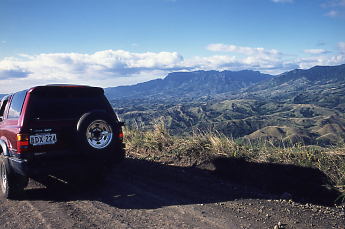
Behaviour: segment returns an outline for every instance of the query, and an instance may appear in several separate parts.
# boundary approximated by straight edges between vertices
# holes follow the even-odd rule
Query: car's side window
[[[1,122],[4,118],[4,114],[6,106],[8,102],[8,98],[5,98],[1,100],[0,105],[0,120]]]
[[[23,91],[21,91],[14,94],[11,100],[11,102],[8,114],[8,118],[11,119],[15,119],[20,117],[18,116],[20,116],[23,104],[26,94],[27,90]]]

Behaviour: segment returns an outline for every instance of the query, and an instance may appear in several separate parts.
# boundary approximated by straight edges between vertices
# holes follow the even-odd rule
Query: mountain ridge
[[[158,122],[163,122],[172,134],[188,134],[196,130],[207,131],[216,131],[225,135],[250,141],[261,140],[287,144],[294,144],[300,142],[305,144],[328,145],[341,144],[345,143],[345,65],[337,66],[318,66],[304,70],[299,69],[273,76],[252,84],[241,85],[234,90],[223,90],[228,89],[225,85],[219,93],[210,93],[210,96],[194,97],[198,93],[184,94],[184,99],[173,97],[169,100],[164,94],[165,90],[161,90],[150,96],[127,98],[109,98],[115,110],[126,122],[129,127],[144,129],[150,129]],[[170,74],[167,80],[180,80],[175,77],[183,78],[186,73]],[[203,81],[198,72],[194,72],[191,77]],[[178,86],[182,85],[186,88],[185,82],[194,82],[189,80],[174,84]],[[203,77],[213,77],[215,72]],[[205,92],[198,87],[199,92]],[[172,92],[175,87],[171,87]]]
[[[272,77],[274,77],[268,74],[264,74],[257,71],[246,70],[240,71],[217,71],[213,70],[211,71],[176,72],[169,73],[164,79],[157,79],[145,82],[130,86],[123,86],[107,88],[106,87],[105,92],[108,98],[134,98],[158,96],[165,97],[193,97],[208,96],[226,92],[236,93],[242,89],[261,81]]]
[[[169,73],[164,79],[155,79],[134,85],[105,88],[105,94],[110,99],[119,99],[123,98],[134,99],[143,98],[164,99],[171,98],[173,99],[205,97],[209,96],[216,97],[219,95],[227,97],[231,95],[234,97],[246,98],[261,97],[278,99],[276,97],[297,96],[299,91],[305,91],[310,87],[333,83],[337,87],[345,82],[345,64],[335,66],[315,66],[309,69],[297,69],[285,72],[278,75],[271,75],[262,73],[258,71],[247,70],[237,71],[219,71],[213,70],[209,71],[175,72]]]

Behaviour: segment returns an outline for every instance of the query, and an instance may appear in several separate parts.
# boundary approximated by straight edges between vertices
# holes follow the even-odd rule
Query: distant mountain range
[[[337,66],[318,66],[305,70],[298,69],[284,73],[265,81],[262,81],[244,90],[246,95],[270,98],[277,99],[286,98],[294,99],[296,103],[309,103],[312,101],[307,101],[307,97],[313,97],[315,102],[320,102],[331,95],[336,96],[338,104],[339,103],[345,102],[345,64]]]
[[[305,144],[332,145],[345,143],[345,64],[337,66],[318,66],[305,70],[298,69],[275,76],[260,73],[255,71],[224,72],[210,71],[184,72],[171,73],[164,79],[154,80],[132,86],[110,88],[104,89],[115,110],[128,126],[143,129],[150,129],[158,121],[163,121],[169,130],[173,133],[180,134],[189,133],[194,130],[215,130],[235,138],[253,141],[262,139],[286,144],[301,142]]]
[[[169,74],[163,79],[157,79],[130,86],[125,86],[106,88],[105,93],[109,99],[118,99],[125,98],[132,99],[151,98],[158,99],[190,97],[195,98],[213,96],[217,97],[222,96],[227,98],[231,95],[236,95],[231,97],[252,98],[261,97],[268,98],[266,97],[277,99],[301,95],[296,100],[304,100],[305,93],[309,94],[310,90],[314,92],[319,87],[321,94],[326,94],[323,89],[326,84],[327,86],[334,85],[336,89],[345,82],[345,64],[337,66],[316,66],[310,69],[304,70],[298,69],[275,76],[267,74],[263,74],[257,71],[246,70],[242,71],[205,71],[183,72],[174,72]]]
[[[111,99],[118,98],[142,98],[146,97],[167,98],[195,97],[206,96],[229,92],[236,93],[242,89],[254,85],[259,82],[267,80],[273,77],[273,76],[267,74],[263,74],[257,71],[244,70],[235,72],[231,71],[205,71],[183,72],[174,72],[169,74],[163,79],[157,79],[131,86],[123,86],[110,88],[106,88],[105,90],[107,97]]]

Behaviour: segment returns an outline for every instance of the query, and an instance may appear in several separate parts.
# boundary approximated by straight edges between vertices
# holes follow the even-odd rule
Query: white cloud
[[[298,64],[299,68],[306,69],[306,68],[310,68],[317,65],[322,66],[328,66],[344,64],[345,62],[345,55],[344,55],[338,54],[340,55],[329,56],[323,55],[325,56],[321,56],[302,58],[297,59],[294,61]]]
[[[325,14],[325,15],[329,17],[338,17],[340,13],[336,10],[331,10],[329,11]]]
[[[217,44],[211,44],[207,46],[207,49],[211,51],[222,52],[237,53],[245,56],[241,59],[236,56],[232,56],[231,61],[225,63],[219,62],[218,67],[234,69],[252,69],[274,74],[280,73],[294,68],[308,68],[317,65],[336,65],[345,63],[345,42],[338,43],[339,51],[333,55],[330,55],[330,51],[323,49],[305,49],[304,52],[308,54],[312,54],[312,56],[308,57],[297,58],[291,59],[291,56],[285,54],[275,49],[271,49],[247,47],[233,45]],[[226,59],[224,56],[222,60]]]
[[[340,52],[344,54],[345,54],[345,42],[339,42],[337,45]]]
[[[329,0],[320,5],[324,8],[328,10],[328,12],[324,15],[326,16],[334,18],[340,18],[345,16],[345,0]]]
[[[305,53],[312,54],[324,54],[329,52],[329,51],[322,49],[308,49],[304,50]]]
[[[175,52],[162,52],[154,53],[150,52],[142,53],[133,53],[122,50],[105,50],[91,54],[69,53],[57,53],[33,55],[21,55],[16,58],[6,58],[0,61],[0,80],[18,78],[16,79],[25,83],[13,84],[13,86],[24,87],[28,86],[33,82],[41,84],[54,83],[81,83],[96,82],[98,86],[113,86],[104,83],[112,81],[114,85],[127,82],[126,78],[142,78],[146,75],[157,76],[152,74],[158,71],[174,71],[181,70],[180,64],[183,60],[182,56]],[[0,81],[0,91],[7,91],[12,90]],[[121,79],[122,82],[117,82],[117,79]]]
[[[293,0],[272,0],[272,2],[277,3],[291,3],[295,1]]]
[[[275,49],[255,48],[251,47],[219,44],[211,44],[207,46],[208,50],[219,52],[223,52],[223,55],[215,55],[200,57],[195,57],[184,59],[183,56],[175,52],[153,52],[135,53],[122,50],[107,50],[96,52],[91,54],[73,53],[51,53],[35,55],[30,55],[22,54],[15,57],[10,57],[0,60],[0,93],[7,93],[34,86],[55,83],[87,84],[96,86],[107,87],[132,84],[149,80],[156,78],[162,78],[170,72],[177,71],[212,70],[232,70],[234,71],[248,69],[261,71],[266,73],[277,74],[297,68],[308,68],[317,65],[336,65],[345,63],[345,42],[338,42],[338,51],[333,54],[322,49],[308,49],[304,52],[314,54],[308,57],[290,59],[291,55],[286,55]]]
[[[275,49],[267,50],[263,48],[256,48],[239,46],[233,45],[229,45],[218,43],[214,44],[209,44],[206,48],[210,51],[227,52],[231,52],[238,53],[246,55],[264,55],[275,56],[281,53],[279,51]]]
[[[324,7],[345,7],[345,0],[329,0],[327,1],[321,5]]]

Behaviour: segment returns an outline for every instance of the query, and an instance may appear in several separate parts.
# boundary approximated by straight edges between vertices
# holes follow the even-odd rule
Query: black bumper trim
[[[57,158],[29,160],[25,159],[20,159],[12,157],[9,157],[8,160],[12,169],[16,173],[24,176],[33,177],[41,175],[45,175],[57,173],[73,173],[73,171],[79,171],[83,169],[92,168],[99,166],[104,167],[110,166],[116,164],[120,162],[124,159],[124,151],[117,154],[109,154],[96,157],[65,157]]]

